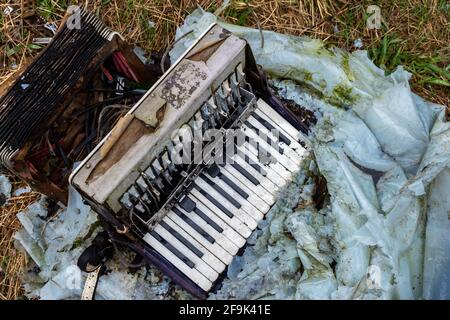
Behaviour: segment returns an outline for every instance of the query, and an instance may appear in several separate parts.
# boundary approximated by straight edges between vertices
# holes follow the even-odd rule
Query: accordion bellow
[[[66,16],[51,42],[36,59],[19,71],[0,88],[0,161],[2,165],[24,180],[35,189],[62,203],[67,201],[67,179],[75,163],[87,155],[107,131],[111,128],[120,112],[102,114],[110,123],[99,123],[100,112],[103,107],[114,104],[125,107],[135,102],[142,96],[142,92],[127,92],[118,97],[116,79],[124,79],[124,82],[147,88],[156,80],[156,74],[149,71],[118,34],[104,26],[95,15],[78,8],[73,14],[77,14],[80,20],[80,28],[72,28],[66,23],[70,15]]]

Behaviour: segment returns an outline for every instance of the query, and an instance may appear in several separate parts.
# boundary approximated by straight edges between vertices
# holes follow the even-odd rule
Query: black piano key
[[[188,266],[191,268],[194,268],[195,264],[185,256],[179,251],[171,244],[157,233],[157,232],[153,230],[149,232],[154,238],[162,244],[170,251]]]
[[[264,176],[265,176],[265,172],[262,169],[258,164],[253,162],[246,153],[244,156],[244,160],[257,171]]]
[[[239,187],[230,179],[222,173],[219,173],[219,178],[222,180],[235,191],[241,196],[245,199],[246,199],[250,196],[248,194]]]
[[[205,222],[217,231],[217,232],[222,233],[224,230],[218,225],[202,211],[198,208],[195,208],[194,211],[198,216],[202,218]]]
[[[277,150],[280,154],[284,154],[284,152],[283,148],[280,147],[279,144],[274,141],[267,135],[263,133],[263,136],[266,136],[266,140],[267,144],[272,145],[270,146],[278,147]],[[248,126],[251,129],[258,135],[259,135],[260,130],[247,121],[246,120],[244,124]]]
[[[179,204],[185,211],[190,212],[194,211],[197,215],[203,219],[207,224],[214,228],[217,232],[222,233],[223,229],[218,225],[202,211],[198,209],[195,203],[192,199],[187,196],[183,198],[183,199]]]
[[[216,164],[212,164],[211,166],[206,169],[206,170],[210,176],[214,178],[215,177],[220,173],[220,169],[218,165]]]
[[[241,208],[241,206],[239,202],[235,200],[232,196],[227,193],[219,186],[212,181],[202,173],[201,172],[200,177],[206,182],[219,193],[223,196],[234,206],[239,209]]]
[[[196,203],[191,199],[187,196],[186,196],[180,201],[179,202],[180,206],[187,212],[192,212],[196,207]]]
[[[169,226],[166,222],[162,221],[161,220],[160,225],[163,227],[170,233],[178,240],[182,243],[194,253],[194,254],[200,258],[203,256],[203,253],[199,250],[191,243],[181,235],[175,230]]]
[[[172,211],[176,214],[185,222],[196,231],[201,235],[208,241],[212,244],[215,243],[215,239],[211,236],[193,221],[177,208],[173,206]]]
[[[291,143],[290,139],[287,137],[281,132],[273,126],[267,121],[254,112],[252,115],[252,116],[270,131],[273,130],[277,130],[279,135],[279,140],[283,142],[287,145],[289,146]]]
[[[133,243],[133,249],[141,255],[144,256],[146,260],[159,269],[176,283],[193,295],[193,296],[203,300],[207,298],[206,292],[202,289],[188,277],[183,273],[160,253],[150,246],[146,246],[138,247]]]
[[[195,184],[195,188],[212,203],[229,217],[232,218],[235,216],[225,207],[215,198],[209,194],[204,190],[202,188]]]
[[[255,185],[259,185],[260,183],[254,176],[247,171],[241,166],[239,164],[235,162],[235,163],[230,164],[245,177]]]

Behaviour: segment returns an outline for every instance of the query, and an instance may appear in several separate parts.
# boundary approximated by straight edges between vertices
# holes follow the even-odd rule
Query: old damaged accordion
[[[161,78],[129,112],[121,119],[110,133],[71,175],[70,182],[95,209],[110,220],[119,235],[135,239],[134,248],[179,284],[197,297],[203,297],[214,288],[218,280],[239,250],[245,246],[246,240],[275,202],[278,192],[299,168],[307,152],[300,138],[302,129],[306,132],[304,125],[270,93],[263,75],[256,66],[247,42],[214,24],[197,41]],[[194,140],[195,133],[207,134],[209,130],[222,134],[219,138]],[[240,130],[240,139],[229,138],[229,130]],[[201,161],[195,160],[195,147],[202,147]],[[233,145],[231,153],[225,144]],[[181,161],[186,154],[194,155]]]
[[[0,156],[4,165],[38,190],[65,203],[67,189],[63,182],[68,181],[98,214],[110,241],[130,249],[160,269],[176,283],[197,297],[204,298],[218,287],[222,276],[235,255],[240,254],[252,232],[277,200],[279,190],[288,184],[300,167],[307,152],[303,138],[308,132],[307,126],[272,94],[264,74],[257,66],[247,43],[216,24],[210,26],[198,40],[154,83],[156,78],[123,43],[118,35],[103,27],[97,19],[82,11],[82,30],[70,30],[63,26],[45,52],[2,94],[1,107]],[[116,86],[117,77],[137,85],[155,84],[144,94],[138,95],[139,90],[129,90],[118,95],[123,99],[126,92],[134,92],[127,101],[132,107],[105,106],[104,100],[118,99],[117,95],[103,97],[92,105],[88,104],[94,93],[111,91],[109,85]],[[111,128],[102,124],[105,108],[118,111],[108,122]],[[64,56],[63,51],[71,46],[74,54]],[[84,46],[74,40],[74,36],[83,39]],[[199,140],[195,138],[198,132],[204,137]],[[98,128],[108,132],[99,135]],[[77,164],[73,172],[67,168]]]

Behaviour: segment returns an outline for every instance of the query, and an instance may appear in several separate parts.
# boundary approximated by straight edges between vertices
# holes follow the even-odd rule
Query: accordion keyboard
[[[238,152],[231,158],[232,162],[213,166],[201,173],[194,181],[191,191],[179,201],[153,230],[145,234],[144,240],[204,290],[208,291],[236,254],[245,244],[247,239],[276,200],[278,191],[290,181],[292,175],[298,170],[306,151],[298,141],[298,131],[294,128],[275,111],[263,101],[259,99],[258,106],[243,125],[242,130],[247,138],[245,143],[237,147]],[[259,144],[259,151],[263,148],[278,161],[264,164],[258,160],[258,152],[251,143],[251,138]],[[278,148],[274,148],[272,143],[260,138],[260,131],[266,134],[268,139],[277,139],[271,133],[274,129],[279,131],[279,136],[275,143]],[[145,210],[142,206],[138,210]]]

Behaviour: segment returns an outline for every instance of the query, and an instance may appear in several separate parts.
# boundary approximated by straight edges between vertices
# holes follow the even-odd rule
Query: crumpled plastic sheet
[[[11,198],[12,185],[7,176],[3,175],[0,175],[0,206],[6,205],[8,203],[10,196]]]
[[[28,193],[32,191],[30,187],[28,186],[24,187],[22,187],[17,189],[13,192],[13,196],[15,196],[15,197],[23,195]]]
[[[87,274],[79,269],[77,265],[77,259],[101,229],[96,214],[87,205],[83,204],[81,197],[74,189],[69,188],[69,202],[67,208],[61,209],[52,217],[48,216],[47,200],[44,196],[37,202],[29,206],[25,211],[18,213],[17,217],[24,227],[15,234],[16,246],[25,250],[32,259],[32,263],[24,275],[24,285],[27,298],[37,298],[45,300],[80,299]],[[95,296],[96,300],[110,299],[118,299],[122,300],[139,299],[186,298],[190,296],[179,288],[174,288],[169,279],[162,275],[160,271],[152,267],[142,268],[132,275],[121,260],[131,262],[133,257],[123,257],[120,253],[116,253],[111,261],[107,261],[107,273],[99,278]]]
[[[319,120],[311,135],[312,153],[319,173],[325,177],[329,194],[326,206],[317,212],[307,191],[314,188],[314,183],[306,179],[300,191],[300,205],[297,209],[291,207],[273,208],[254,247],[247,250],[231,269],[231,274],[215,297],[226,298],[253,298],[272,297],[286,299],[450,299],[449,201],[445,194],[449,190],[450,126],[445,120],[445,107],[428,102],[411,92],[409,85],[410,74],[401,67],[388,76],[371,62],[366,51],[345,52],[336,48],[327,49],[322,41],[270,32],[253,29],[218,22],[225,28],[248,41],[257,61],[272,78],[272,84],[281,96],[315,112]],[[177,38],[193,30],[177,43],[171,53],[171,58],[174,62],[210,24],[218,21],[214,15],[197,8],[177,31]]]
[[[263,42],[260,31],[219,22],[227,29],[248,41],[257,61],[272,78],[271,83],[282,97],[313,111],[319,120],[310,137],[311,157],[307,159],[291,185],[281,192],[278,201],[250,237],[244,255],[234,257],[221,288],[211,295],[212,299],[426,299],[450,299],[450,226],[448,214],[450,205],[447,194],[450,186],[450,128],[444,117],[444,108],[428,102],[411,92],[408,82],[411,75],[400,67],[388,77],[369,60],[365,51],[346,52],[338,49],[326,49],[322,41],[263,31]],[[55,218],[46,217],[45,199],[37,203],[18,216],[25,227],[15,236],[39,267],[27,273],[27,296],[45,299],[78,299],[85,276],[76,265],[76,259],[97,233],[94,213],[81,203],[79,196],[71,190],[69,207]],[[101,277],[97,290],[96,299],[134,299],[189,298],[181,289],[170,290],[171,282],[152,267],[147,273],[142,269],[132,276],[116,258],[107,264],[111,272]],[[197,8],[177,31],[177,39],[193,30],[176,44],[169,54],[174,62],[210,24],[218,20],[214,15]],[[319,210],[313,198],[318,174],[325,177],[329,194]]]

